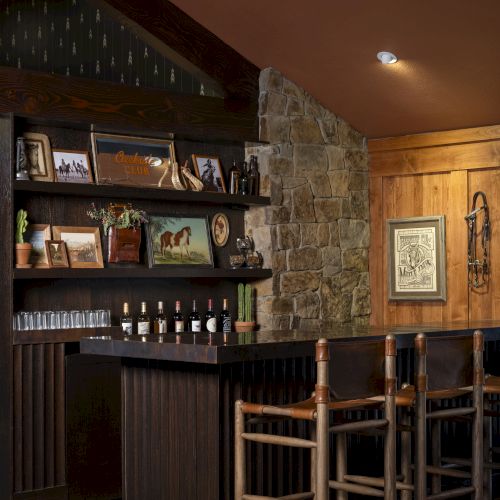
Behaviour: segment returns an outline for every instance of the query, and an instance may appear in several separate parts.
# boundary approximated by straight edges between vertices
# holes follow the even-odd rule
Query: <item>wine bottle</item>
[[[240,178],[239,181],[239,194],[243,195],[247,195],[249,194],[248,189],[248,182],[247,163],[243,161],[243,165]]]
[[[213,333],[217,331],[217,321],[216,316],[213,310],[213,301],[210,297],[208,300],[208,309],[205,316],[205,328],[207,332]]]
[[[229,172],[229,174],[230,194],[238,194],[239,190],[239,181],[241,173],[241,172],[237,165],[235,160],[233,160],[233,164]]]
[[[130,335],[132,334],[133,324],[132,316],[130,315],[128,302],[124,302],[123,305],[123,310],[122,314],[120,318],[120,324],[122,328],[123,333],[126,335]]]
[[[250,162],[248,176],[248,190],[250,195],[259,195],[259,174],[257,164],[257,156],[253,155],[250,158]]]
[[[167,319],[165,314],[164,313],[164,305],[163,301],[159,301],[158,304],[158,312],[154,320],[154,332],[155,334],[159,334],[166,333],[167,331]]]
[[[175,312],[173,316],[175,333],[180,333],[184,332],[184,318],[181,311],[181,303],[180,301],[176,301]]]
[[[138,317],[137,328],[137,333],[140,335],[145,335],[150,333],[150,318],[147,312],[147,306],[146,302],[141,302],[141,312]]]
[[[196,300],[193,300],[192,312],[190,314],[188,319],[189,331],[193,333],[201,332],[201,321],[200,316],[197,310]]]
[[[220,322],[222,326],[222,329],[223,333],[230,333],[231,331],[231,317],[230,313],[228,309],[228,299],[224,297],[223,302],[223,309],[220,314]]]

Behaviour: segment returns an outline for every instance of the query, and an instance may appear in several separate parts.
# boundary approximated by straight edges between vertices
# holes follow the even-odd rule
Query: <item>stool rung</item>
[[[426,415],[428,419],[439,418],[447,418],[451,417],[469,415],[476,412],[475,408],[471,407],[465,408],[453,408],[442,410],[434,411]]]
[[[386,426],[388,422],[386,419],[372,419],[374,420],[359,421],[347,423],[343,424],[335,425],[329,428],[329,432],[337,433],[344,432],[354,432],[373,428],[377,428]]]
[[[241,437],[246,440],[256,442],[268,444],[280,445],[293,447],[306,448],[316,448],[316,442],[299,438],[258,433],[242,433]]]
[[[384,488],[384,478],[366,477],[368,476],[351,475],[347,474],[348,475],[344,475],[344,479],[358,484],[364,484],[364,485],[377,487]],[[397,480],[396,484],[397,490],[402,490],[413,491],[414,489],[413,485],[404,483]]]
[[[299,493],[278,497],[270,497],[266,496],[250,495],[246,494],[242,496],[242,500],[307,500],[314,499],[315,493],[313,492],[302,492],[304,493]]]
[[[471,466],[472,462],[470,459],[461,458],[447,457],[442,457],[441,461],[448,464],[455,464],[458,466]],[[500,463],[491,463],[487,462],[483,464],[483,465],[485,469],[489,469],[496,470],[500,469]]]
[[[250,495],[244,494],[242,497],[243,500],[278,500],[277,497],[260,496],[256,495]]]
[[[467,494],[476,492],[474,487],[462,487],[432,495],[425,497],[429,500],[442,500],[450,498],[460,497]]]
[[[384,492],[380,490],[371,487],[341,482],[329,480],[329,487],[335,489],[352,493],[356,493],[364,495],[367,495],[384,498]]]
[[[471,474],[467,472],[449,468],[443,467],[433,466],[431,465],[426,467],[427,473],[435,475],[440,475],[457,478],[466,479],[471,479]]]

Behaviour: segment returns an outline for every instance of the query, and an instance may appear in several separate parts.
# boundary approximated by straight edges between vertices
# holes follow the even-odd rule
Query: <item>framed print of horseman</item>
[[[226,193],[226,189],[221,166],[219,158],[214,156],[200,155],[193,154],[192,157],[194,167],[196,175],[202,182],[204,186],[204,191],[208,191]]]
[[[76,183],[93,183],[93,179],[90,164],[89,155],[87,151],[59,150],[52,150],[55,177],[57,182]]]
[[[213,260],[209,229],[208,218],[203,216],[159,215],[148,214],[149,222],[146,227],[148,256],[148,267],[173,266],[184,266],[213,267]]]

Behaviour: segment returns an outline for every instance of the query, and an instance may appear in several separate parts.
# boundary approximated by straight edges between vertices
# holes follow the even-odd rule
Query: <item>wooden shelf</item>
[[[13,331],[13,345],[32,344],[36,344],[70,342],[79,342],[82,337],[105,336],[113,334],[119,334],[123,330],[118,326],[113,327],[90,328],[56,329],[17,331]]]
[[[29,269],[14,269],[14,280],[45,279],[75,279],[88,278],[92,279],[127,278],[195,278],[258,279],[268,278],[272,277],[272,270],[268,269],[250,269],[244,268],[238,269],[206,268],[181,267],[171,268],[149,268],[142,266],[135,267],[118,267],[98,269],[51,268]]]
[[[222,205],[233,205],[246,207],[253,206],[262,206],[270,204],[270,198],[262,196],[249,196],[207,192],[179,191],[173,190],[146,188],[139,188],[123,186],[109,185],[83,184],[31,181],[14,181],[14,190],[18,192],[30,192],[55,195],[65,195],[97,198],[95,197],[157,200]]]

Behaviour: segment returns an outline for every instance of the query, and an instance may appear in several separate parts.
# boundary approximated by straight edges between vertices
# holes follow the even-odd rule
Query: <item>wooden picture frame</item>
[[[54,239],[65,241],[69,263],[71,268],[104,268],[100,232],[99,227],[53,226],[53,231]]]
[[[54,173],[55,181],[61,183],[69,183],[90,184],[94,184],[89,155],[87,151],[57,149],[53,149],[52,152]]]
[[[213,267],[213,259],[209,225],[207,216],[186,215],[148,214],[148,222],[146,226],[146,237],[148,261],[149,267],[179,266],[188,267]]]
[[[219,158],[215,156],[193,154],[192,157],[193,164],[196,176],[201,180],[204,186],[204,191],[226,193],[226,185],[225,185],[223,172]]]
[[[387,220],[388,276],[388,299],[393,301],[398,300],[410,300],[414,301],[433,300],[446,301],[446,256],[445,233],[445,217],[441,215]]]
[[[32,264],[33,268],[49,268],[49,263],[46,251],[45,241],[51,239],[51,226],[48,224],[29,224],[25,234],[25,242],[32,244],[32,250],[30,256],[29,263]]]
[[[50,268],[69,268],[69,262],[65,242],[62,240],[46,240],[45,244],[47,256]]]
[[[28,173],[31,180],[45,182],[54,182],[54,169],[50,143],[48,135],[30,132],[25,132],[23,135],[24,139],[26,160]]]
[[[219,247],[224,247],[227,243],[229,236],[230,230],[228,217],[224,213],[220,212],[215,214],[212,219],[211,226],[211,230],[212,240],[215,245]]]

